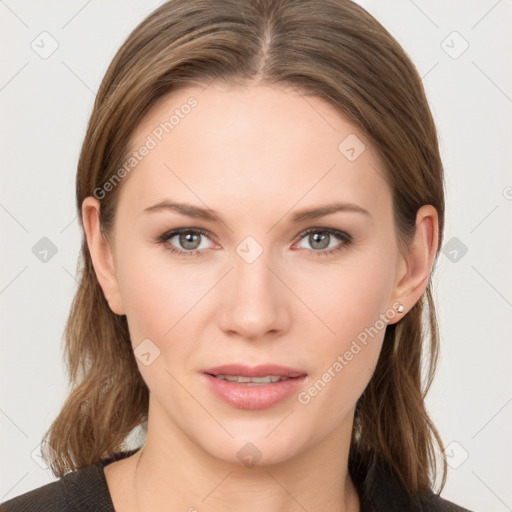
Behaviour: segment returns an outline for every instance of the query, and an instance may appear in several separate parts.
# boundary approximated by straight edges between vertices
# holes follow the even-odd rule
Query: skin
[[[406,307],[403,314],[396,313],[389,323],[401,319],[424,292],[437,248],[437,213],[429,204],[418,210],[415,237],[406,253],[399,251],[393,218],[391,192],[385,180],[383,167],[369,140],[331,105],[317,97],[302,98],[293,88],[257,85],[241,87],[212,85],[204,90],[196,87],[174,92],[159,102],[135,130],[132,140],[138,148],[158,125],[193,94],[199,104],[124,178],[114,228],[109,241],[101,237],[98,222],[99,201],[91,196],[82,203],[84,226],[96,274],[113,312],[127,317],[134,349],[148,337],[161,353],[149,366],[137,363],[150,392],[147,441],[136,472],[140,453],[105,467],[105,475],[117,512],[174,510],[235,511],[359,510],[359,499],[346,468],[356,401],[366,387],[376,366],[384,335],[384,328],[305,406],[294,395],[272,407],[256,411],[237,409],[219,400],[203,382],[202,369],[236,361],[249,365],[273,363],[301,369],[309,375],[301,390],[307,390],[349,347],[358,334],[376,323],[382,313],[391,316],[398,301]],[[159,245],[158,236],[177,228],[204,229],[210,237],[200,239],[200,257],[170,253],[169,246],[186,251],[177,236]],[[143,210],[166,199],[212,209],[224,220],[216,223],[166,210],[147,212]],[[310,228],[335,229],[351,234],[351,244],[332,236],[328,248],[343,247],[340,251],[323,256],[304,231]],[[294,212],[336,202],[355,204],[369,212],[340,211],[317,219],[292,222]],[[355,134],[367,147],[355,161],[349,161],[337,148],[349,134]],[[247,263],[235,250],[247,236],[252,236],[264,251],[253,263]],[[252,467],[245,467],[236,454],[249,441],[261,452],[261,459]]]

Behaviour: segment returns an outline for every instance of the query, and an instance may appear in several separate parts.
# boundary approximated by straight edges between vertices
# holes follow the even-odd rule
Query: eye
[[[308,249],[316,256],[328,256],[346,248],[352,242],[352,238],[348,233],[338,230],[327,228],[311,228],[300,235],[300,242],[296,244],[299,248]],[[188,256],[199,256],[203,254],[203,250],[211,247],[212,242],[207,233],[200,229],[182,228],[166,232],[157,239],[157,242],[163,244],[166,249],[179,255]],[[300,245],[305,242],[308,246]]]
[[[300,240],[305,242],[309,247],[299,244],[298,247],[312,250],[315,255],[329,255],[345,248],[352,242],[352,237],[347,233],[342,231],[326,228],[311,228],[300,235]]]
[[[200,255],[202,250],[211,247],[211,241],[203,230],[187,228],[183,228],[164,233],[158,238],[158,242],[164,244],[166,248],[172,252],[184,255]]]

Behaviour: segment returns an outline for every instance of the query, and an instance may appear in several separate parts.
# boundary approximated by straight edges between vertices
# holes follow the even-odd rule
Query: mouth
[[[243,365],[236,364],[220,366],[202,371],[210,388],[216,396],[233,407],[241,409],[262,409],[271,407],[288,398],[301,387],[307,377],[307,373],[300,370],[277,365],[269,364],[250,367]]]
[[[249,377],[237,375],[211,375],[215,378],[249,386],[254,386],[270,384],[283,381],[291,379],[289,377],[275,376]]]

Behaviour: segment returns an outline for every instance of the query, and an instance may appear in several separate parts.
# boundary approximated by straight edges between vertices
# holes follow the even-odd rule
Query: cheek
[[[376,251],[365,255],[337,268],[322,268],[315,273],[315,278],[301,279],[301,288],[305,301],[318,316],[320,321],[314,320],[310,314],[304,321],[304,332],[312,332],[306,328],[308,324],[315,324],[317,332],[322,334],[316,337],[313,351],[310,347],[312,365],[316,370],[310,385],[299,399],[299,403],[305,405],[312,404],[312,409],[319,408],[324,418],[339,422],[354,404],[369,382],[378,360],[388,320],[395,317],[396,312],[390,308],[389,302],[393,287],[395,261],[392,256]],[[304,277],[312,274],[303,272]]]
[[[128,321],[134,344],[138,338],[153,338],[157,340],[164,340],[166,336],[170,336],[173,328],[198,302],[208,287],[197,271],[187,270],[186,266],[173,264],[163,248],[158,247],[140,248],[133,245],[130,251],[125,252],[126,256],[119,264],[119,283]]]
[[[334,349],[342,349],[346,343],[356,337],[366,329],[372,327],[388,310],[393,289],[396,262],[394,254],[389,249],[387,254],[376,246],[374,250],[355,253],[335,264],[305,266],[293,272],[297,277],[293,277],[294,289],[317,318],[316,322],[312,320],[312,315],[308,315],[302,322],[310,321]],[[380,320],[377,326],[382,328]]]
[[[195,331],[197,324],[195,320],[202,310],[198,305],[201,298],[211,286],[207,277],[202,278],[189,266],[172,264],[164,249],[156,248],[132,247],[130,251],[125,252],[126,256],[119,264],[119,284],[126,311],[128,326],[140,373],[151,391],[157,398],[175,404],[178,410],[186,407],[187,394],[181,393],[173,377],[182,382],[182,373],[185,369],[198,337]],[[150,364],[146,365],[138,354],[150,352]]]

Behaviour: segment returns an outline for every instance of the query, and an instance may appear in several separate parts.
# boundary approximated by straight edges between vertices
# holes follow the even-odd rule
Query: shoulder
[[[425,512],[472,512],[467,509],[453,503],[452,502],[442,498],[439,494],[429,494],[423,495],[420,499],[422,507],[421,510]]]
[[[114,509],[105,479],[103,468],[109,458],[79,470],[68,473],[56,481],[30,491],[0,504],[0,512],[81,512],[114,511]]]
[[[362,512],[472,512],[467,509],[453,503],[430,491],[414,495],[409,494],[401,485],[388,464],[381,459],[378,464],[371,469],[363,463],[360,459],[356,458],[352,461],[351,474],[359,494]]]

